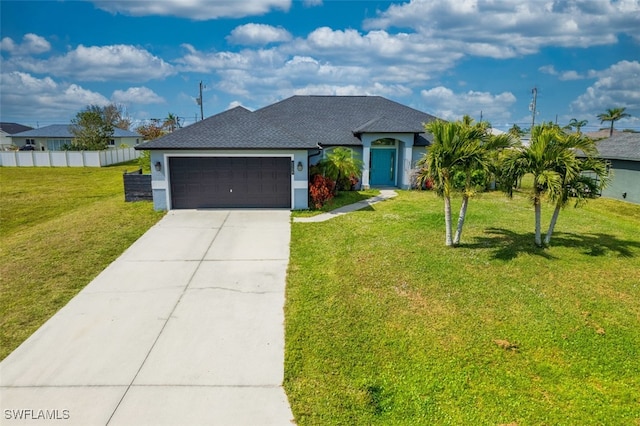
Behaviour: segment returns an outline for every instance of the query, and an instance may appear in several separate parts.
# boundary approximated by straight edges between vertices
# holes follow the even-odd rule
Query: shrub
[[[481,191],[486,189],[487,185],[487,177],[484,171],[480,170],[473,170],[471,173],[471,183],[474,188]],[[454,173],[453,182],[454,188],[458,190],[464,190],[465,186],[465,182],[466,176],[464,171],[459,170]]]
[[[352,191],[359,182],[359,178],[355,175],[350,175],[352,176],[340,176],[340,177],[337,183],[337,187],[336,190],[339,191]]]
[[[142,150],[144,151],[140,151],[140,156],[139,156],[137,161],[139,166],[143,171],[143,173],[147,173],[145,174],[151,173],[151,166],[150,157],[151,151],[147,150]]]
[[[362,161],[355,157],[353,150],[341,147],[336,147],[326,154],[326,157],[319,162],[318,166],[324,175],[329,177],[337,184],[332,188],[335,194],[340,190],[351,190],[353,183],[352,177],[357,179],[361,172],[362,165]]]
[[[322,208],[325,203],[334,197],[333,190],[335,183],[330,179],[319,174],[315,174],[312,178],[309,190],[310,199],[312,206],[316,209]]]

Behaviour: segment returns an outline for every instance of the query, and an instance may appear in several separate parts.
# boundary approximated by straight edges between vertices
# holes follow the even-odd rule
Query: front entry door
[[[396,170],[396,148],[382,148],[380,149],[371,149],[370,170],[370,185],[375,186],[395,186]]]

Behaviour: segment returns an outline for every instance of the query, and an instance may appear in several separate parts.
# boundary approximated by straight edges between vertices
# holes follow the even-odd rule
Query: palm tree
[[[489,153],[506,142],[510,144],[512,139],[505,135],[498,138],[490,137],[486,123],[480,123],[474,124],[472,120],[464,120],[452,123],[439,120],[429,123],[425,127],[426,131],[433,135],[433,142],[428,151],[417,163],[421,170],[418,176],[418,183],[422,184],[429,180],[433,181],[433,186],[436,191],[444,200],[445,226],[445,245],[450,246],[455,246],[459,244],[468,206],[469,199],[474,193],[471,177],[474,170],[488,170],[490,161]],[[453,237],[451,215],[451,196],[453,192],[453,177],[455,173],[460,171],[464,172],[465,180],[462,202],[455,237]]]
[[[180,118],[175,115],[169,112],[167,116],[164,120],[163,127],[168,128],[169,132],[175,131],[177,127],[178,129],[180,126],[179,119]]]
[[[625,112],[626,108],[624,107],[618,107],[620,108],[607,109],[606,113],[602,113],[597,116],[601,121],[601,124],[607,121],[611,122],[609,137],[611,137],[613,133],[614,125],[615,122],[623,118],[630,117],[631,115]]]
[[[562,177],[563,184],[562,190],[558,195],[555,201],[555,208],[544,241],[544,245],[549,245],[559,214],[560,210],[568,205],[570,200],[574,199],[574,207],[578,207],[584,204],[588,198],[595,198],[608,183],[609,179],[605,162],[600,159],[592,157],[585,158],[576,158],[577,166],[574,170],[562,169],[557,170]],[[589,149],[588,151],[593,155],[593,150]]]
[[[582,134],[581,133],[580,129],[588,124],[588,120],[577,120],[576,118],[572,118],[569,122],[566,128],[570,129],[575,128],[578,135]]]
[[[522,129],[519,125],[514,123],[512,127],[509,129],[508,133],[515,137],[520,137],[527,133],[526,132],[526,131]]]
[[[334,194],[340,189],[350,189],[344,187],[340,188],[339,183],[343,180],[348,180],[352,177],[358,177],[361,175],[362,165],[362,161],[354,157],[352,150],[344,147],[337,147],[327,154],[325,158],[319,162],[319,166],[325,175],[335,182],[334,189]]]
[[[437,194],[444,198],[445,230],[445,242],[446,246],[453,246],[451,218],[451,201],[453,170],[457,162],[457,152],[460,142],[457,133],[459,124],[436,120],[425,125],[425,130],[433,135],[433,141],[426,154],[418,161],[417,165],[421,168],[422,172],[418,176],[418,183],[423,184],[430,179],[433,183],[433,187]]]
[[[465,180],[464,188],[462,192],[462,202],[459,214],[456,232],[453,238],[453,246],[459,245],[468,206],[469,199],[475,194],[476,190],[475,186],[472,181],[473,172],[479,170],[487,173],[492,172],[493,166],[500,152],[505,148],[513,146],[514,140],[510,134],[494,135],[490,134],[490,128],[486,122],[482,122],[476,123],[472,120],[463,120],[460,127],[460,138],[465,141],[465,146],[461,151],[461,156],[459,164],[456,168],[460,168],[464,172]]]
[[[532,127],[531,140],[528,146],[508,151],[503,161],[502,175],[506,184],[504,188],[510,197],[516,182],[529,172],[533,175],[533,190],[532,197],[535,213],[535,245],[542,247],[541,226],[541,206],[544,195],[561,207],[565,204],[562,200],[568,199],[572,186],[578,189],[583,164],[576,156],[576,150],[582,150],[590,159],[597,153],[594,142],[588,138],[577,135],[566,135],[559,127],[545,124]],[[552,221],[548,234],[549,239],[556,221]]]

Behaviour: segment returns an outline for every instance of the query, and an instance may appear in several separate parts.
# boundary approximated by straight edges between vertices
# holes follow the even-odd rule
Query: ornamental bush
[[[334,195],[333,190],[335,182],[329,178],[325,177],[320,174],[317,174],[312,176],[309,192],[311,204],[315,209],[319,209],[323,207],[325,203],[332,199]]]

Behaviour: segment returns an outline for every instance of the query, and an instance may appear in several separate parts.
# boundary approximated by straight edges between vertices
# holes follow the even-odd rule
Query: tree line
[[[610,122],[609,137],[613,136],[614,127],[614,123],[624,118],[630,117],[630,114],[626,113],[626,108],[622,107],[608,109],[603,113],[597,115],[602,125],[606,122]],[[588,124],[588,120],[579,120],[573,117],[563,129],[568,130],[575,129],[576,133],[580,134],[582,128]],[[523,136],[528,133],[531,129],[523,129],[515,123],[509,130],[508,132],[514,136],[519,137]]]
[[[72,119],[69,128],[73,136],[71,144],[63,147],[68,150],[103,150],[108,148],[116,129],[131,130],[132,120],[122,105],[110,104],[105,106],[93,105],[87,106]],[[182,124],[179,117],[169,112],[165,119],[152,119],[150,123],[136,127],[135,131],[142,136],[144,140],[152,140],[178,129]]]

